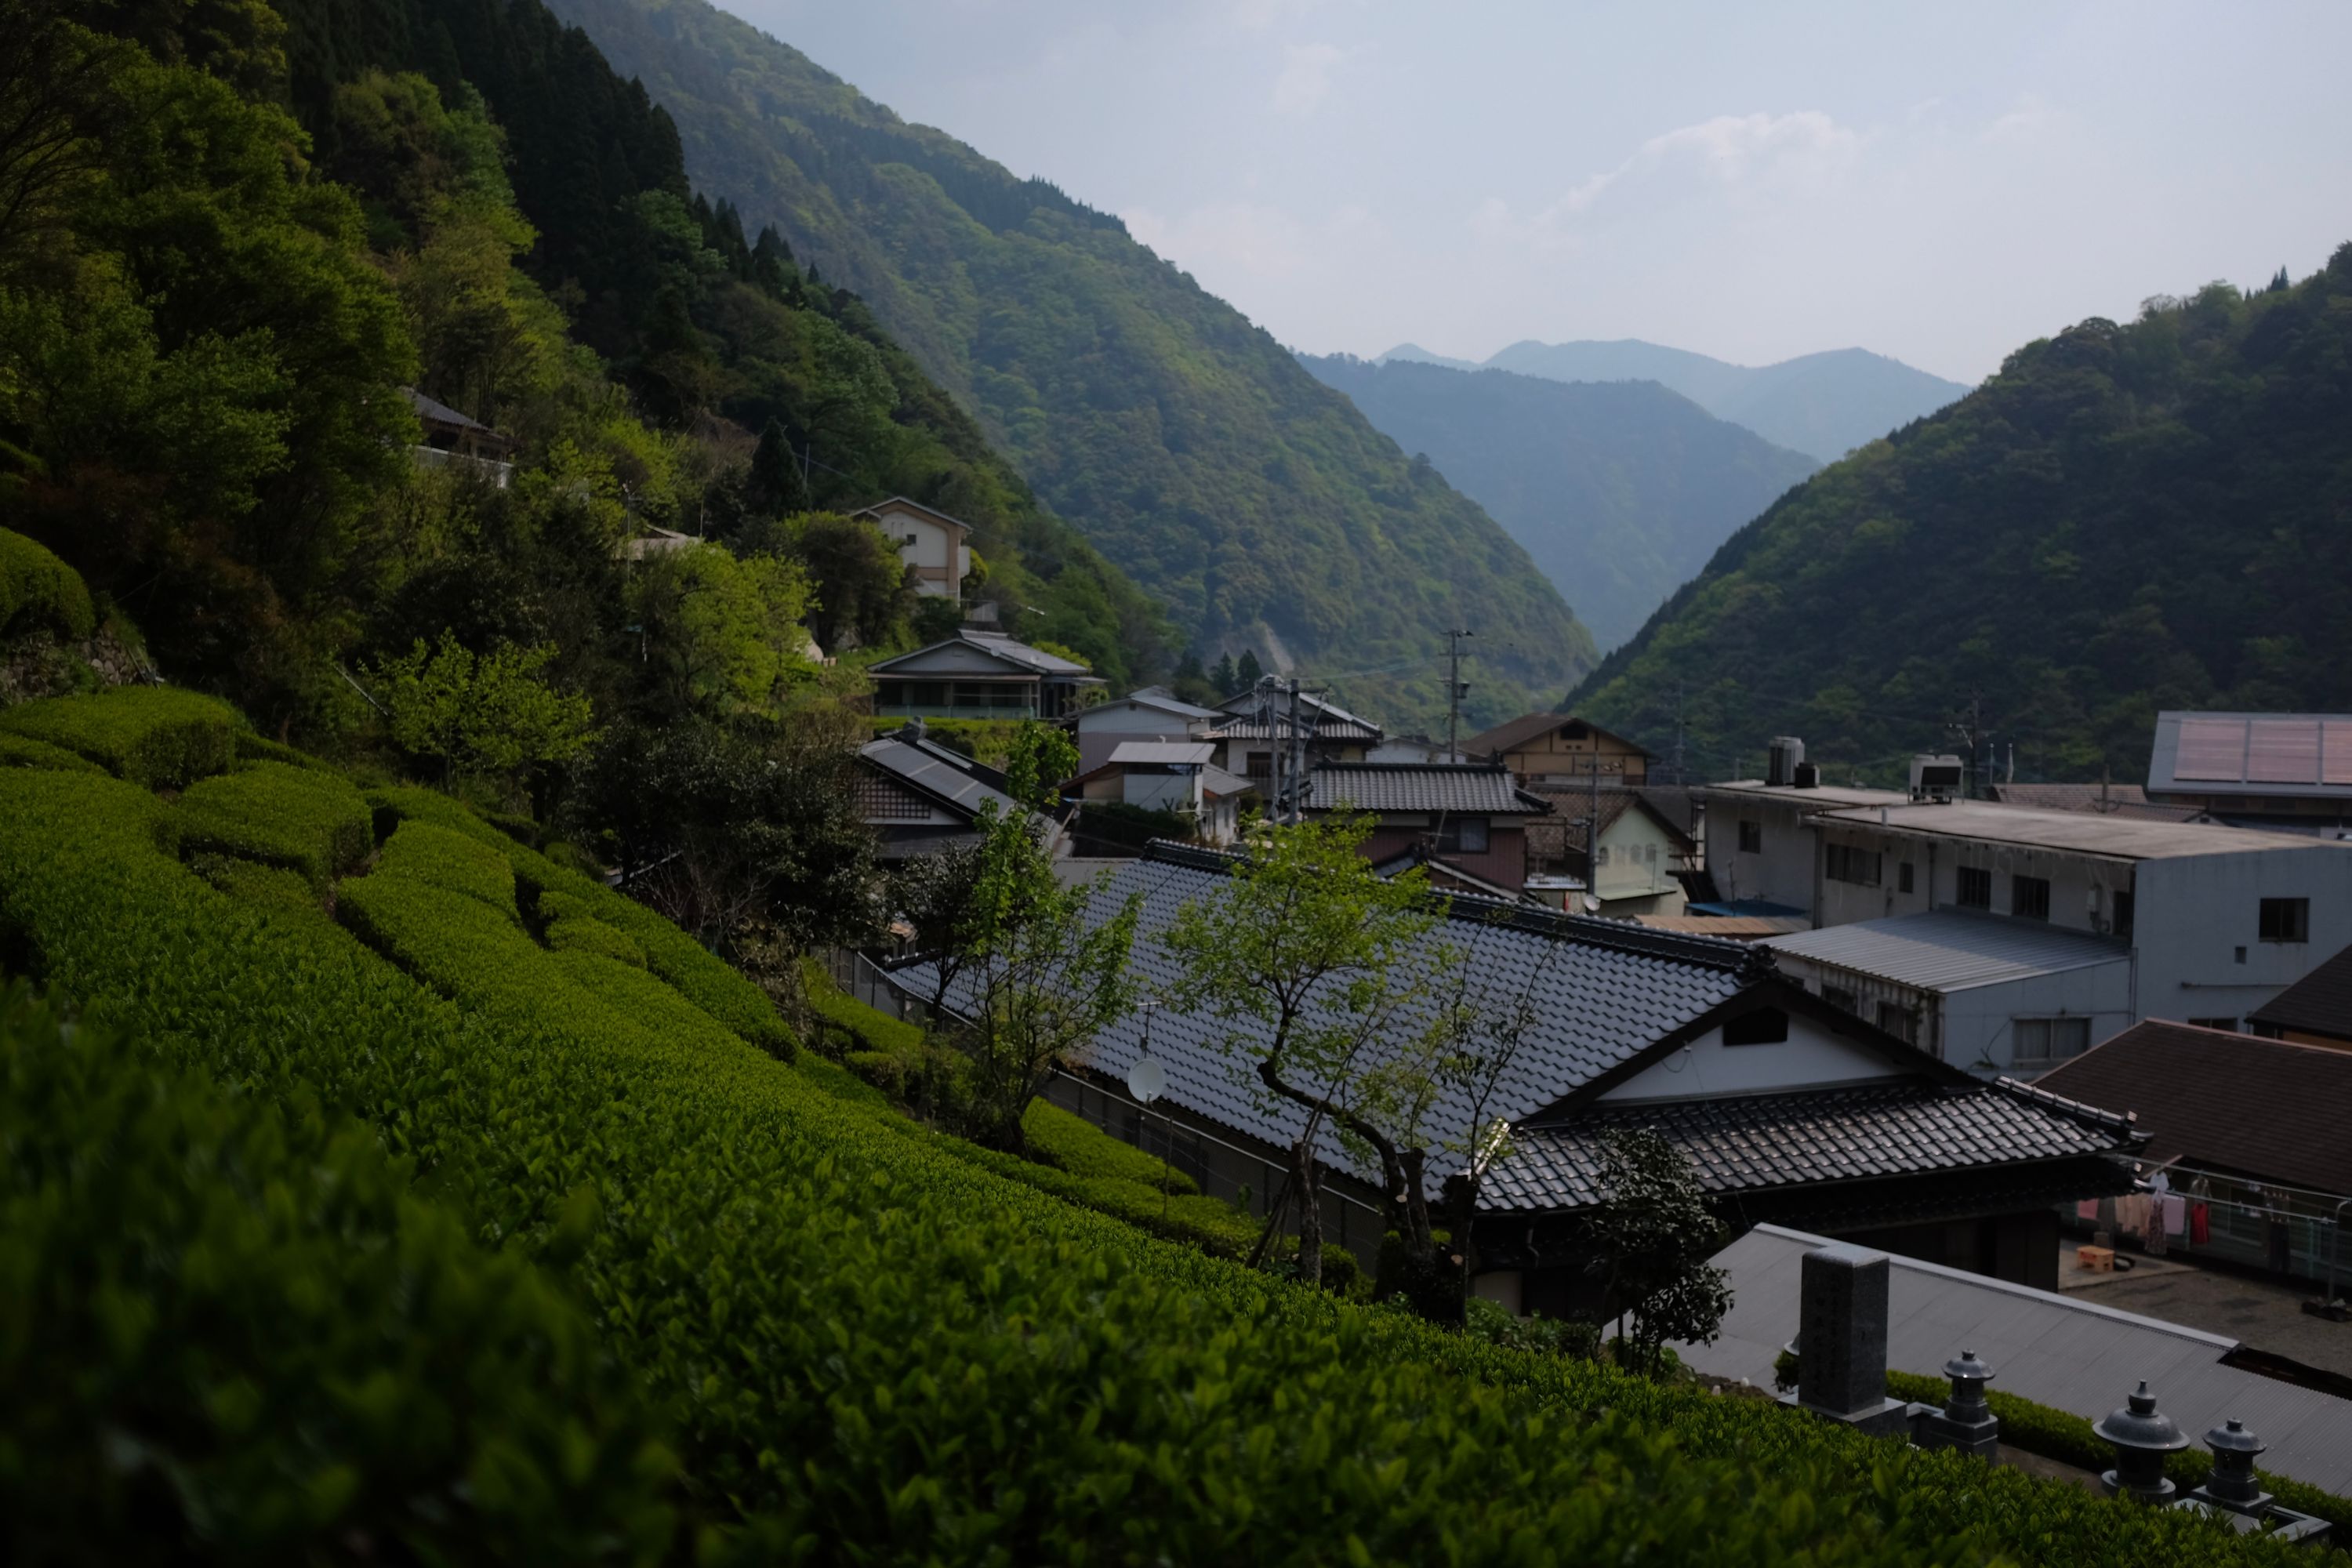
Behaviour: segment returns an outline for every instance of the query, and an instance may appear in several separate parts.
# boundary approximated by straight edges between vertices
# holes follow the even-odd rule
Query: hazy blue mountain
[[[1451,369],[1393,354],[1379,364],[1348,356],[1301,357],[1318,380],[1347,394],[1370,422],[1406,451],[1425,454],[1449,481],[1481,504],[1528,552],[1606,649],[1624,641],[1737,531],[1817,468],[1811,458],[1775,446],[1651,380],[1567,384],[1505,372]]]
[[[1378,363],[1385,363],[1392,361],[1427,364],[1465,371],[1482,368],[1476,362],[1434,354],[1415,344],[1408,342],[1400,344],[1380,357]],[[1349,359],[1354,356],[1339,356]]]
[[[1593,642],[1523,549],[1475,505],[1371,426],[1351,405],[1311,377],[1274,338],[1128,235],[1122,224],[1037,179],[1024,180],[944,133],[902,119],[781,42],[698,0],[550,0],[671,116],[696,186],[733,201],[747,226],[774,224],[812,278],[852,291],[1005,452],[1050,506],[1169,608],[1198,652],[1253,649],[1267,663],[1332,679],[1342,701],[1406,730],[1444,714],[1445,628],[1478,628],[1482,660],[1472,717],[1486,724],[1554,698],[1595,661]]]
[[[1748,367],[1638,340],[1585,341],[1547,344],[1529,340],[1512,344],[1484,362],[1484,367],[1566,382],[1654,381],[1696,402],[1716,416],[1745,426],[1770,442],[1826,462],[1956,401],[1970,389],[1863,349],[1844,349],[1807,355],[1761,367]],[[1407,343],[1381,357],[1468,367],[1468,362],[1446,360]]]

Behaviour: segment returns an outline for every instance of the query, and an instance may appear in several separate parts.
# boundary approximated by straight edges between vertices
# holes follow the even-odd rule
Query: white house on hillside
[[[970,527],[961,521],[903,497],[895,497],[851,514],[873,521],[898,548],[903,561],[914,570],[917,591],[920,595],[960,599],[963,579],[971,573]]]

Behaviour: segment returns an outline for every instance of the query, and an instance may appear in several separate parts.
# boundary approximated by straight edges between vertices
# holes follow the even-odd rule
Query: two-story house
[[[1262,781],[1273,777],[1276,752],[1292,741],[1291,700],[1287,695],[1270,697],[1253,689],[1232,696],[1217,705],[1220,717],[1205,735],[1220,744],[1219,765],[1230,772]],[[1297,732],[1310,769],[1322,763],[1360,762],[1384,739],[1381,726],[1322,699],[1303,692],[1297,698]]]
[[[894,497],[850,514],[873,522],[898,550],[902,560],[912,571],[919,595],[959,600],[963,581],[971,570],[969,525],[953,517],[903,497]]]
[[[1498,763],[1507,769],[1520,784],[1532,788],[1546,782],[1589,783],[1597,777],[1601,786],[1636,787],[1646,784],[1653,755],[1637,744],[1576,716],[1559,713],[1534,713],[1521,716],[1471,738],[1463,748],[1467,758]]]
[[[1173,742],[1201,740],[1227,717],[1222,712],[1183,701],[1161,686],[1141,688],[1123,697],[1086,707],[1063,721],[1076,738],[1082,773],[1100,767],[1118,746],[1130,741]]]
[[[1703,809],[1704,863],[1716,901],[1749,914],[1811,914],[1815,905],[1816,820],[1827,813],[1856,807],[1907,805],[1911,798],[1906,792],[1762,780],[1740,780],[1701,786],[1692,791]]]
[[[2033,1071],[2079,1053],[2126,1026],[2151,1016],[2231,1028],[2352,939],[2352,846],[2307,837],[1958,800],[1840,809],[1814,815],[1813,931],[1768,939],[1789,970],[1887,1017],[1907,1011],[1916,1022],[1889,1026],[1956,1064],[1983,1071]]]
[[[1688,902],[1679,874],[1689,870],[1697,852],[1692,837],[1640,792],[1621,788],[1601,789],[1538,785],[1530,792],[1551,804],[1550,815],[1531,820],[1527,830],[1530,868],[1564,880],[1568,890],[1590,893],[1599,907],[1589,910],[1610,918],[1680,915]],[[1591,849],[1594,819],[1598,826],[1597,850]],[[1565,900],[1546,900],[1559,908]]]
[[[1079,663],[1026,646],[1002,633],[965,626],[953,637],[869,667],[877,714],[899,717],[1055,720],[1081,707],[1087,693],[1106,684]]]
[[[1359,849],[1381,868],[1423,864],[1434,880],[1448,882],[1451,870],[1467,874],[1459,884],[1475,890],[1515,897],[1525,888],[1527,874],[1526,824],[1549,811],[1546,801],[1517,787],[1508,772],[1497,766],[1472,764],[1333,763],[1314,769],[1305,807],[1309,817],[1343,810],[1371,815],[1376,824]]]

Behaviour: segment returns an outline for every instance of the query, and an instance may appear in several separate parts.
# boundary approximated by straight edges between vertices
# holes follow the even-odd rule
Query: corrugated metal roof
[[[1114,764],[1181,765],[1207,763],[1214,754],[1216,747],[1209,742],[1177,742],[1140,740],[1118,742],[1108,760]]]
[[[2147,788],[2158,794],[2214,794],[2341,797],[2352,802],[2352,714],[2211,712],[2167,710],[2158,714]]]
[[[1537,816],[1548,810],[1547,803],[1520,790],[1509,772],[1500,766],[1438,763],[1340,763],[1318,766],[1311,777],[1310,809],[1331,810],[1345,805],[1373,813],[1447,813],[1488,816]]]
[[[2161,822],[2070,811],[2042,810],[1977,801],[1957,801],[1942,804],[1914,804],[1829,812],[1821,818],[1823,823],[1853,825],[1907,834],[2056,849],[2116,859],[2155,859],[2290,849],[2306,850],[2327,842],[2305,835],[2271,833],[2210,824]]]
[[[1962,1350],[1973,1350],[1995,1369],[1994,1388],[2095,1421],[2121,1405],[2141,1378],[2185,1433],[2200,1434],[2236,1416],[2270,1446],[2262,1467],[2340,1495],[2352,1491],[2352,1402],[2221,1363],[2238,1343],[2225,1336],[1894,1255],[1890,1258],[1888,1365],[1895,1370],[1939,1376],[1942,1363]],[[1773,1362],[1799,1328],[1801,1258],[1827,1238],[1763,1224],[1716,1254],[1715,1262],[1730,1272],[1733,1301],[1719,1337],[1708,1345],[1676,1345],[1680,1358],[1701,1372],[1770,1387]]]
[[[961,644],[1027,671],[1042,675],[1074,676],[1091,679],[1085,666],[1026,646],[1004,634],[965,627],[955,636],[870,666],[869,673],[896,673],[901,667],[913,666],[936,650]]]
[[[1558,1124],[1518,1130],[1511,1156],[1494,1166],[1482,1186],[1481,1207],[1496,1211],[1554,1212],[1594,1205],[1606,1197],[1604,1139],[1632,1128],[1656,1131],[1687,1157],[1706,1193],[1718,1197],[1795,1185],[1964,1171],[2106,1153],[2121,1145],[2120,1130],[2104,1130],[1996,1084],[1960,1086],[1908,1079],[1801,1092],[1646,1103],[1610,1103]]]
[[[2121,942],[2029,920],[1964,910],[1942,909],[1764,938],[1759,944],[1787,955],[1926,990],[1952,991],[2006,983],[2105,963],[2128,962],[2128,948]]]

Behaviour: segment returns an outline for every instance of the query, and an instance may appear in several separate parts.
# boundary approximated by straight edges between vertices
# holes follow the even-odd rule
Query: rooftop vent
[[[1949,802],[1958,796],[1962,787],[1963,773],[1961,761],[1954,755],[1921,755],[1914,756],[1910,768],[1910,796],[1915,801]]]
[[[1772,738],[1769,743],[1766,784],[1772,787],[1789,787],[1794,784],[1796,769],[1803,760],[1804,749],[1802,741],[1795,737],[1780,736]]]
[[[1810,762],[1800,762],[1793,769],[1793,787],[1800,789],[1817,789],[1820,785],[1820,771],[1818,765]]]

